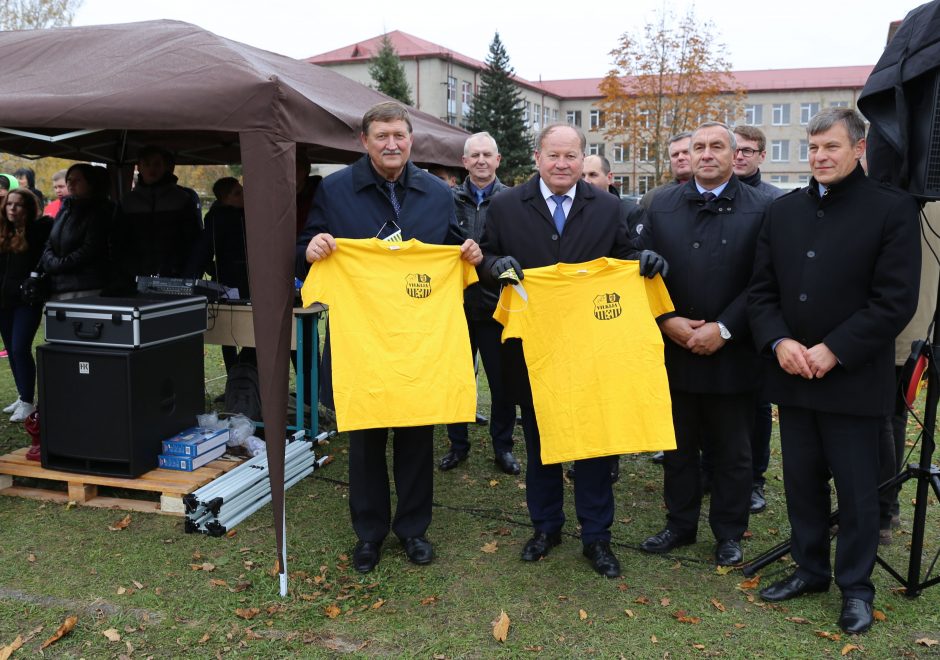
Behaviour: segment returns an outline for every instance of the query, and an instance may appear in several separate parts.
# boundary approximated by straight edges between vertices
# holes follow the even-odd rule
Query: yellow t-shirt
[[[503,288],[494,318],[504,325],[502,339],[521,338],[540,433],[542,462],[548,464],[607,455],[676,449],[662,335],[654,318],[675,309],[660,276],[650,279],[640,276],[638,262],[602,258],[582,264],[562,264],[525,270],[522,284],[527,295],[527,302],[512,286]]]
[[[372,239],[336,239],[337,251],[328,258],[313,264],[301,290],[305,307],[316,301],[329,305],[333,387],[339,431],[474,421],[476,412],[476,386],[467,325],[463,309],[463,289],[478,280],[473,266],[461,259],[459,246],[429,245],[413,239],[398,244]]]

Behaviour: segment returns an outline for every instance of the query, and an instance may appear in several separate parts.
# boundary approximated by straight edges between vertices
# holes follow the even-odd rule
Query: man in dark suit
[[[666,268],[662,258],[649,251],[638,255],[629,240],[626,222],[622,220],[617,199],[581,180],[586,140],[580,130],[566,124],[552,124],[541,130],[534,156],[539,173],[526,183],[496,195],[491,202],[481,245],[485,255],[477,271],[485,285],[497,288],[500,275],[512,269],[521,280],[525,270],[560,263],[579,263],[606,256],[624,259],[640,258],[640,274],[652,277]],[[521,557],[525,561],[538,561],[561,542],[561,529],[564,523],[562,465],[541,463],[540,437],[520,341],[511,339],[504,344],[503,363],[508,392],[520,406],[527,453],[526,492],[528,507],[535,533],[525,545]],[[576,461],[575,506],[582,533],[583,552],[597,572],[609,578],[620,575],[620,565],[609,545],[614,506],[608,456]]]
[[[303,274],[309,263],[328,258],[338,248],[334,238],[367,238],[388,236],[392,229],[399,230],[404,241],[414,238],[429,244],[461,244],[461,258],[476,265],[482,257],[479,247],[472,239],[464,240],[456,222],[451,192],[443,183],[408,161],[413,140],[412,126],[407,108],[396,102],[383,102],[368,110],[363,117],[361,139],[367,153],[352,165],[325,178],[317,191],[306,227],[298,239],[295,270]],[[431,522],[433,485],[433,426],[398,427],[393,430],[394,479],[398,498],[394,519],[390,515],[390,492],[386,459],[387,427],[349,432],[349,505],[353,528],[358,538],[353,554],[353,566],[358,572],[371,572],[379,561],[382,544],[390,529],[398,536],[411,563],[426,564],[432,560],[433,548],[425,533]],[[321,373],[329,374],[329,348],[325,348]]]
[[[893,340],[912,316],[916,306],[920,268],[920,249],[916,201],[907,194],[868,179],[859,162],[866,148],[864,119],[853,109],[831,108],[818,113],[808,124],[809,160],[813,175],[808,187],[783,196],[772,204],[761,232],[748,299],[749,316],[757,349],[776,358],[767,371],[766,395],[779,406],[785,492],[792,533],[792,556],[798,566],[793,574],[760,591],[764,601],[779,602],[808,593],[827,591],[831,580],[829,543],[830,475],[834,482],[839,502],[839,530],[834,577],[844,596],[839,625],[847,633],[862,633],[871,626],[874,589],[870,576],[875,562],[878,540],[879,427],[892,408],[894,376]]]
[[[677,449],[664,454],[664,498],[668,509],[666,527],[641,543],[645,552],[664,553],[695,542],[701,504],[700,453],[704,447],[711,459],[714,474],[708,520],[716,541],[715,558],[718,565],[734,565],[744,560],[740,541],[747,528],[751,487],[751,463],[750,442],[759,377],[759,362],[751,341],[745,307],[747,286],[752,271],[754,248],[768,197],[741,183],[733,173],[734,136],[726,125],[711,121],[699,127],[691,136],[692,180],[659,192],[648,209],[646,226],[637,240],[644,247],[656,250],[671,264],[665,283],[677,311],[659,322],[666,339],[665,356],[672,400]]]

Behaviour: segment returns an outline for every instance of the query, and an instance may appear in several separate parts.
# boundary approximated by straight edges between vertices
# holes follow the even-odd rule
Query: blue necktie
[[[706,202],[712,201],[713,200],[717,197],[714,193],[710,191],[705,191],[707,192],[702,193],[702,196]]]
[[[566,218],[563,206],[563,202],[567,199],[567,195],[551,195],[551,199],[555,202],[555,208],[553,212],[553,219],[557,230],[559,234],[562,234],[566,219]]]
[[[400,205],[395,189],[395,182],[386,181],[385,184],[387,186],[389,193],[389,197],[397,220],[400,216],[401,209]]]
[[[478,207],[481,205],[484,198],[484,191],[482,190],[476,189],[475,192],[476,202]]]

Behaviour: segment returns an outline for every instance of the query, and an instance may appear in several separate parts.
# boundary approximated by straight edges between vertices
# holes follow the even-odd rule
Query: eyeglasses
[[[744,157],[749,158],[761,152],[759,150],[750,148],[739,148],[735,150],[735,156],[739,153],[743,155]]]

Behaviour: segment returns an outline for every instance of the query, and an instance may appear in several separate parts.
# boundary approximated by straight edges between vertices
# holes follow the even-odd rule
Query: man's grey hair
[[[538,134],[535,142],[537,151],[541,151],[544,140],[553,132],[559,129],[565,128],[570,129],[575,131],[579,138],[582,155],[586,149],[586,136],[579,128],[567,123],[559,122],[550,124],[544,127]]]
[[[472,141],[482,138],[488,139],[492,144],[496,154],[499,154],[499,149],[495,139],[491,134],[485,131],[481,131],[470,136],[465,140],[463,155],[468,157],[470,153],[470,145]]]
[[[721,122],[714,121],[710,121],[702,124],[692,131],[691,137],[694,142],[694,136],[701,130],[713,127],[719,127],[723,129],[727,132],[729,139],[729,144],[732,151],[736,151],[736,140],[733,132],[727,125]]]
[[[807,135],[811,136],[828,131],[837,123],[843,124],[853,145],[865,137],[866,131],[865,122],[861,115],[854,109],[841,107],[830,107],[822,110],[812,117],[807,126]]]
[[[63,169],[56,172],[52,175],[52,181],[62,180],[66,179],[67,169]]]
[[[668,140],[667,145],[670,145],[680,140],[691,138],[693,132],[687,131],[682,132],[671,136]]]
[[[605,176],[611,172],[611,165],[609,160],[605,156],[597,154],[593,154],[586,157],[594,157],[599,159],[601,163],[601,168]]]

